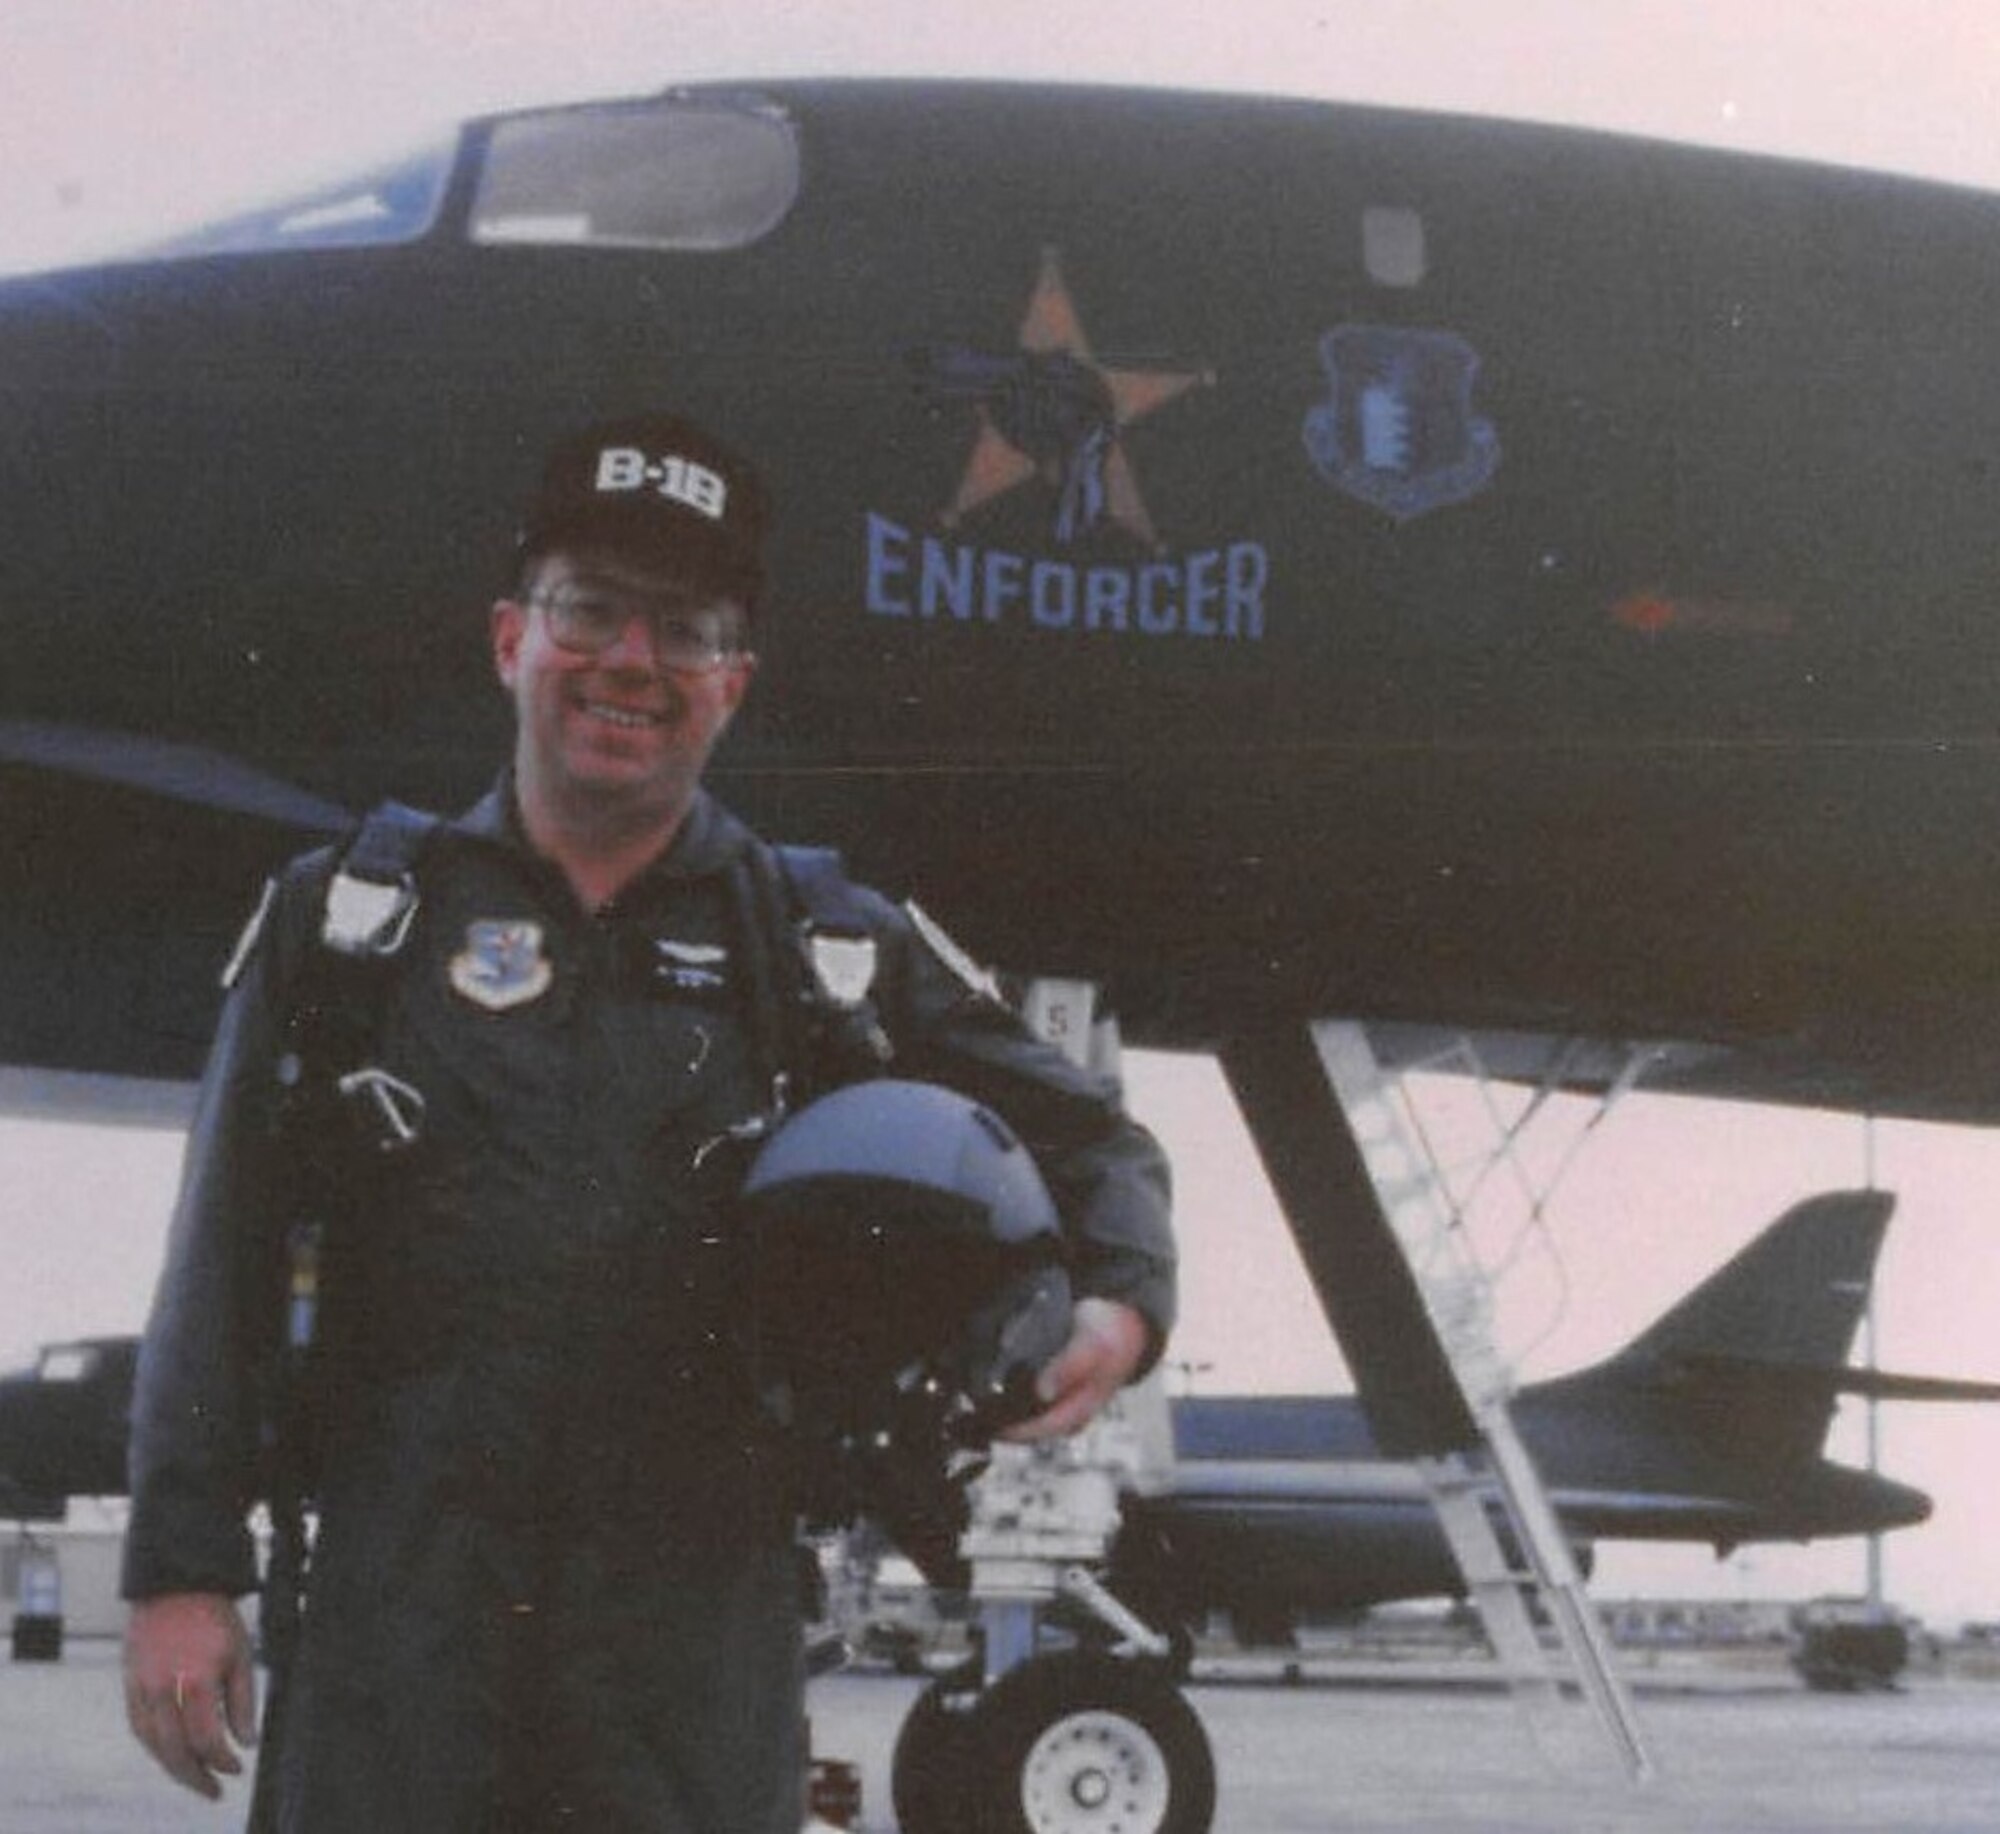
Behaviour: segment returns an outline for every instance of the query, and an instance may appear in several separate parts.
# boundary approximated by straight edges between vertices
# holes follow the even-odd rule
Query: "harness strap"
[[[762,1086],[770,1091],[771,1119],[774,1125],[789,1107],[793,1082],[805,1060],[804,987],[800,979],[787,897],[773,850],[753,841],[731,868],[730,881],[744,953],[749,995],[748,1019],[755,1062]]]
[[[814,1093],[884,1073],[895,1051],[880,1022],[873,992],[879,968],[879,943],[870,907],[848,875],[836,850],[787,846],[771,849],[794,917],[789,934],[806,1038],[797,1060],[810,1073]]]
[[[294,1201],[285,1226],[283,1324],[266,1382],[262,1455],[272,1534],[261,1615],[270,1670],[264,1738],[248,1824],[255,1834],[277,1827],[278,1758],[312,1561],[304,1516],[318,1482],[319,1434],[310,1364],[319,1334],[320,1286],[330,1192],[340,1187],[338,1155],[358,1113],[372,1125],[376,1146],[386,1153],[414,1141],[422,1125],[422,1095],[372,1063],[389,978],[419,906],[415,867],[438,824],[435,817],[389,802],[368,815],[344,847],[328,885],[320,926],[287,993],[280,1130],[287,1138],[286,1166]]]
[[[859,892],[847,875],[841,854],[835,849],[780,844],[770,850],[797,907],[815,927],[829,931],[857,934],[869,934],[868,912]]]
[[[370,812],[348,843],[328,887],[321,931],[321,942],[339,956],[380,957],[396,954],[406,939],[419,902],[414,866],[439,823],[435,816],[389,800]]]
[[[295,1094],[302,1109],[320,1108],[337,1133],[342,1118],[359,1117],[379,1151],[392,1154],[412,1144],[422,1130],[422,1094],[386,1076],[374,1059],[391,964],[406,943],[420,903],[415,867],[440,824],[436,816],[389,801],[369,813],[346,843],[327,886],[317,947],[308,952],[292,992],[287,1028],[296,1069]]]

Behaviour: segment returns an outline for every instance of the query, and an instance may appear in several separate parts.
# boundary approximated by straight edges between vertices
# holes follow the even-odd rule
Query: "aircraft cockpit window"
[[[791,124],[767,110],[709,102],[670,101],[605,109],[568,109],[502,120],[493,129],[468,229],[473,241],[492,244],[577,245],[684,251],[721,251],[746,246],[773,230],[790,209],[799,187],[799,153]]]
[[[158,259],[391,244],[418,240],[435,222],[458,148],[455,134],[434,141],[375,170],[320,187],[300,196],[217,222],[139,251],[135,258]]]

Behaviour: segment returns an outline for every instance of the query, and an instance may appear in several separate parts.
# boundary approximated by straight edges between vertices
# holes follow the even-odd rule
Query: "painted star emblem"
[[[1043,251],[1040,272],[1023,319],[1011,376],[974,403],[979,428],[957,492],[940,520],[953,529],[969,514],[1038,478],[1061,495],[1057,537],[1067,541],[1106,520],[1124,529],[1153,551],[1161,546],[1121,435],[1128,428],[1194,388],[1213,385],[1214,372],[1131,368],[1096,359],[1065,280],[1056,249]]]

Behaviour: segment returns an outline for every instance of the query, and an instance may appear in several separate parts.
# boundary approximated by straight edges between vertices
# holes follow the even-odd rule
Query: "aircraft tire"
[[[979,1834],[1208,1834],[1214,1814],[1216,1790],[1212,1752],[1201,1722],[1160,1665],[1078,1649],[1033,1658],[1008,1672],[981,1696],[970,1718],[970,1773]]]
[[[965,1834],[971,1822],[968,1752],[972,1718],[979,1697],[962,1684],[942,1679],[934,1682],[917,1697],[898,1734],[892,1758],[891,1793],[899,1834]]]

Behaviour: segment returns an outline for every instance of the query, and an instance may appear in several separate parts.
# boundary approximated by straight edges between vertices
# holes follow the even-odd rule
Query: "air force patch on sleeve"
[[[464,998],[489,1011],[504,1011],[529,1003],[542,995],[553,982],[553,966],[543,949],[543,926],[532,921],[515,919],[477,919],[467,925],[465,948],[450,960],[448,971],[451,986]]]
[[[914,900],[907,900],[903,908],[920,938],[936,958],[971,992],[1004,1006],[1006,1002],[995,975],[975,962]]]

